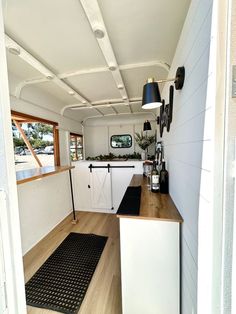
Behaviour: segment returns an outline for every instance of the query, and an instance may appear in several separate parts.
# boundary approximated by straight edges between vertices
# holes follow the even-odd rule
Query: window
[[[59,125],[55,122],[25,114],[13,111],[11,112],[12,124],[13,142],[14,146],[15,158],[15,166],[17,171],[20,170],[31,169],[36,167],[49,166],[60,166],[59,145],[59,136],[57,126]]]
[[[110,144],[112,148],[130,148],[132,145],[132,139],[131,135],[127,134],[124,134],[120,135],[112,135],[110,140]]]
[[[83,158],[83,136],[78,134],[70,133],[70,157],[72,161],[82,160]]]

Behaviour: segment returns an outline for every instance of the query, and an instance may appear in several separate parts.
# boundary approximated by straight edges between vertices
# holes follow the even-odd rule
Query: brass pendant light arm
[[[167,82],[174,81],[177,79],[175,78],[172,78],[168,79],[163,79],[155,81],[155,82],[159,83],[163,83]]]

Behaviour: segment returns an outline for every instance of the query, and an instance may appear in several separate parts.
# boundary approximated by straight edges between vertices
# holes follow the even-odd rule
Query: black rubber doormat
[[[49,309],[64,313],[73,314],[77,313],[80,307],[90,282],[106,243],[107,237],[90,234],[70,233],[60,245],[26,284],[26,296],[27,304],[32,306]]]

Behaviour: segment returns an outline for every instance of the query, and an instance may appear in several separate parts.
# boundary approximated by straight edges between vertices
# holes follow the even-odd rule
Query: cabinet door
[[[73,186],[74,196],[75,206],[76,210],[90,210],[91,208],[91,199],[90,178],[90,174],[87,163],[79,163],[81,164],[74,166],[76,167],[72,170],[73,178]]]
[[[111,178],[111,173],[106,170],[108,169],[93,169],[90,175],[91,196],[92,208],[97,209],[111,209],[112,207],[112,199]]]

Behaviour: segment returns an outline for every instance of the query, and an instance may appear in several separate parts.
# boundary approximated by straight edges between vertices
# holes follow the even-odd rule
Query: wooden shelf
[[[74,166],[47,166],[43,167],[18,171],[16,173],[17,184],[20,184],[32,181],[43,178],[44,177],[52,175],[65,171],[69,170],[74,168]]]
[[[130,186],[141,186],[142,188],[141,196],[140,211],[139,216],[125,215],[117,215],[118,218],[127,218],[140,219],[159,220],[177,222],[182,223],[183,219],[177,209],[169,194],[154,193],[148,190],[147,185],[147,178],[142,175],[134,175],[130,183]]]

